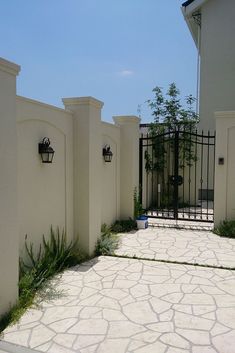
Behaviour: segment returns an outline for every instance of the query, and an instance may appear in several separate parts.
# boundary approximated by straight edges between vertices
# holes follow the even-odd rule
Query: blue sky
[[[182,97],[190,93],[196,96],[196,78],[197,56],[196,49],[180,10],[181,1],[177,0],[43,0],[1,0],[0,5],[0,56],[21,65],[22,70],[18,79],[17,94],[62,107],[61,97],[92,96],[103,101],[104,105],[102,116],[104,121],[111,121],[113,115],[137,115],[138,105],[141,105],[142,122],[147,122],[152,120],[150,111],[145,103],[147,99],[152,97],[152,90],[156,85],[166,88],[170,82],[175,82],[181,91]]]

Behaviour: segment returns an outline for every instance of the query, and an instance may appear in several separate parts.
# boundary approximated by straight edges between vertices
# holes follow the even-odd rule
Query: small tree
[[[183,107],[180,96],[180,92],[175,83],[171,83],[165,97],[163,94],[162,88],[157,86],[153,90],[154,94],[154,98],[151,100],[147,100],[147,102],[152,111],[152,115],[154,116],[154,122],[151,127],[151,132],[154,133],[154,131],[158,132],[158,129],[162,126],[166,127],[169,129],[175,129],[176,127],[181,125],[185,127],[185,129],[187,125],[190,129],[194,128],[199,121],[197,113],[193,109],[196,100],[191,94],[185,98],[186,108]]]
[[[183,139],[180,140],[179,145],[179,153],[180,167],[182,168],[191,163],[196,161],[196,157],[194,153],[192,144],[187,138],[187,134],[195,130],[199,120],[197,113],[193,109],[196,99],[191,94],[185,98],[185,107],[183,107],[180,96],[180,92],[175,83],[171,83],[165,97],[161,87],[156,86],[153,90],[155,98],[147,100],[147,102],[152,111],[152,115],[154,116],[154,121],[150,126],[150,136],[157,137],[153,146],[153,159],[147,151],[145,153],[145,167],[147,172],[155,170],[163,173],[167,161],[166,158],[166,152],[164,144],[164,136],[161,136],[166,130],[170,132],[177,130],[181,131]],[[171,147],[172,151],[174,147],[174,140],[172,137]]]

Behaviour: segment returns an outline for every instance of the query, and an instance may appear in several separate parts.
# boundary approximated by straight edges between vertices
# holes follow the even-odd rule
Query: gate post
[[[114,116],[113,119],[116,125],[120,127],[121,136],[120,143],[121,143],[120,150],[120,215],[121,219],[128,219],[129,217],[133,218],[134,211],[134,207],[133,196],[135,187],[139,188],[139,128],[140,118],[133,116]]]
[[[75,236],[78,236],[82,249],[90,255],[93,253],[96,243],[101,231],[101,185],[102,157],[101,134],[101,110],[104,103],[92,97],[80,97],[78,98],[68,98],[62,99],[66,109],[74,112],[74,222]]]
[[[0,58],[0,163],[1,167],[0,180],[0,316],[9,310],[10,306],[14,305],[18,297],[18,277],[19,255],[19,234],[17,214],[17,134],[16,111],[16,77],[20,70],[20,66]]]
[[[235,220],[235,182],[234,184],[235,176],[235,158],[234,154],[235,146],[235,111],[226,111],[224,112],[215,112],[216,124],[216,139],[215,162],[215,177],[214,200],[214,206],[215,211],[214,221],[216,227],[220,222],[224,220]]]

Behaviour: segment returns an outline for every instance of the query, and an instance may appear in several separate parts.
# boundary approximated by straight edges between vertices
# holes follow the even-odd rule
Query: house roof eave
[[[208,1],[209,0],[189,0],[187,1],[182,4],[182,8],[184,9],[186,13],[190,14],[191,12],[191,14],[202,7],[204,3]]]
[[[195,43],[198,48],[198,24],[194,21],[193,14],[198,13],[196,12],[200,13],[201,7],[209,0],[189,0],[185,2],[182,5],[181,9],[186,22],[188,26]]]
[[[186,7],[190,5],[191,3],[195,1],[196,0],[189,0],[185,1],[182,5],[182,7]]]
[[[181,9],[185,20],[189,29],[196,46],[198,49],[198,26],[195,22],[192,16],[185,16],[184,8]]]

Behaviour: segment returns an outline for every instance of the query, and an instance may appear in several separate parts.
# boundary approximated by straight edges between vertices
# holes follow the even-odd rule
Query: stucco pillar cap
[[[0,71],[3,71],[15,76],[17,76],[19,73],[21,68],[20,66],[16,64],[6,60],[0,57]]]
[[[102,109],[102,108],[104,104],[103,102],[94,98],[90,96],[86,96],[88,97],[79,97],[63,98],[62,101],[65,107],[73,106],[78,105],[90,105],[100,109]]]
[[[139,117],[132,115],[134,116],[113,116],[113,121],[114,121],[116,125],[133,124],[139,124],[141,120]]]

